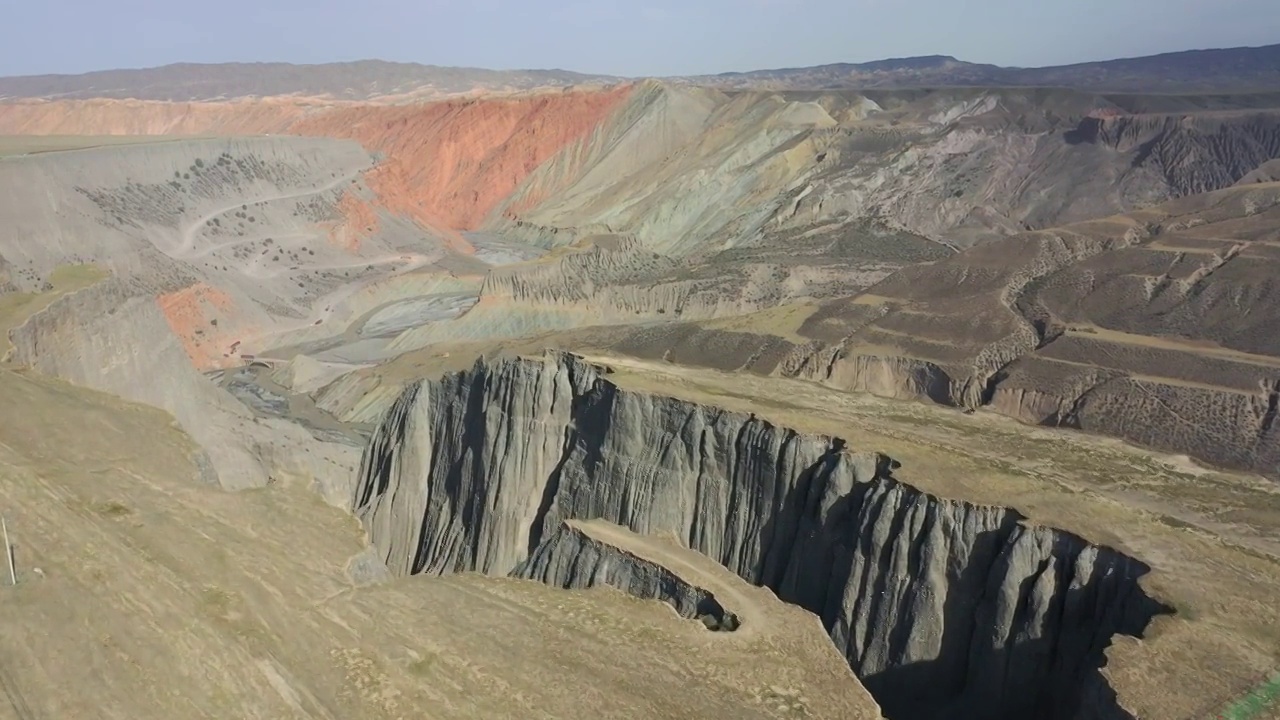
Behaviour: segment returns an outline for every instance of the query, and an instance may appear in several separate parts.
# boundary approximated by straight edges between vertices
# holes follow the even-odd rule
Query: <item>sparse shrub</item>
[[[108,502],[95,504],[94,510],[101,515],[108,517],[120,517],[128,515],[133,512],[131,508],[117,501],[110,501]]]
[[[202,159],[197,158],[195,161],[195,167],[199,168],[203,168],[204,167],[204,163]]]
[[[191,178],[190,177],[189,173],[184,173],[182,177],[183,177],[184,180],[188,180]]]

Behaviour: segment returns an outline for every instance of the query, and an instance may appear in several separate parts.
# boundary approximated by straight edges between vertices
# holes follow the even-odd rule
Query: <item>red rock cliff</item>
[[[603,90],[567,90],[498,98],[468,99],[413,105],[340,104],[319,105],[313,101],[270,99],[253,102],[205,103],[175,103],[107,100],[0,103],[0,134],[131,135],[164,135],[285,133],[353,139],[372,151],[382,152],[384,160],[367,178],[385,208],[432,226],[460,230],[473,229],[535,169],[569,144],[591,133],[631,92],[630,85]]]

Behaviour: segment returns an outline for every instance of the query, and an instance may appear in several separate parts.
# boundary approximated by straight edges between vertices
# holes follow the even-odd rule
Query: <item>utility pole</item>
[[[16,576],[12,546],[9,540],[9,536],[7,530],[7,524],[2,516],[0,516],[0,527],[3,531],[5,549],[5,553],[12,585],[16,587]]]

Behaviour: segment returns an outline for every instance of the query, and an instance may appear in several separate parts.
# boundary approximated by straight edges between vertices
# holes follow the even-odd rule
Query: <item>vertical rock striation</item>
[[[1139,561],[1056,529],[1023,525],[1016,511],[932,497],[892,478],[895,462],[880,454],[849,452],[842,440],[783,429],[754,416],[619,388],[605,377],[608,371],[570,355],[553,353],[542,358],[498,361],[407,388],[384,418],[364,453],[353,506],[392,570],[401,574],[467,571],[506,574],[525,561],[567,520],[600,518],[643,534],[672,534],[740,576],[818,615],[835,643],[889,717],[1027,718],[1126,717],[1114,701],[1081,703],[1082,698],[1109,697],[1099,670],[1113,634],[1139,636],[1161,607],[1136,582],[1148,569]]]
[[[661,564],[641,557],[615,545],[605,542],[572,523],[564,523],[509,574],[514,577],[534,580],[565,589],[582,589],[606,585],[643,599],[654,599],[670,604],[681,617],[701,620],[708,629],[731,631],[738,627],[739,618],[720,603],[712,592],[697,585]]]

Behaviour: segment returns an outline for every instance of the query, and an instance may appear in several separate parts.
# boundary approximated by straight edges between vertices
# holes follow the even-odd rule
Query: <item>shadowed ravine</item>
[[[607,371],[565,353],[538,359],[501,360],[407,388],[384,418],[364,453],[353,506],[393,572],[438,574],[466,571],[508,575],[567,519],[604,519],[643,534],[673,534],[744,579],[818,615],[835,644],[889,718],[1128,718],[1099,671],[1113,635],[1141,636],[1152,617],[1169,609],[1146,595],[1137,581],[1149,568],[1133,558],[1057,529],[1026,525],[1017,511],[933,497],[892,478],[895,461],[876,453],[854,453],[836,438],[798,433],[751,416],[619,388],[605,378]],[[569,587],[563,578],[542,577],[545,581]]]

